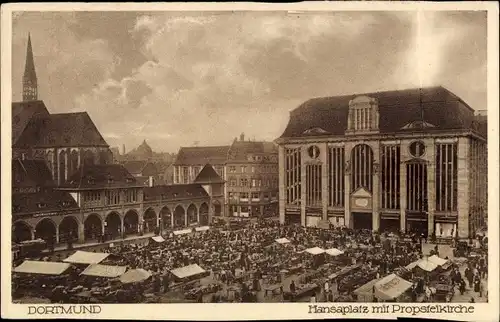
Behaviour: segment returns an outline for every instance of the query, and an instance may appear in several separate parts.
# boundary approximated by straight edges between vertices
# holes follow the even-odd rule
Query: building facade
[[[229,150],[225,167],[227,175],[226,186],[226,201],[225,205],[229,216],[240,217],[248,217],[278,214],[278,186],[279,182],[278,167],[278,151],[277,147],[274,143],[268,142],[245,141],[243,134],[238,141],[234,141]]]
[[[473,109],[456,95],[441,87],[311,99],[291,112],[288,126],[277,142],[279,146],[279,182],[280,222],[296,222],[306,226],[319,226],[325,223],[357,229],[415,231],[446,238],[455,236],[466,238],[485,224],[487,204],[487,159],[486,119],[475,117]]]
[[[206,164],[210,164],[221,178],[225,181],[225,164],[227,157],[229,146],[205,146],[203,147],[181,147],[174,163],[174,184],[188,184],[193,182]]]

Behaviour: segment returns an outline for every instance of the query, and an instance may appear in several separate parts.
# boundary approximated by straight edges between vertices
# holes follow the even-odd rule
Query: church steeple
[[[37,100],[38,98],[37,78],[36,74],[34,61],[30,33],[28,36],[28,40],[26,58],[25,69],[23,77],[23,101],[30,101]]]

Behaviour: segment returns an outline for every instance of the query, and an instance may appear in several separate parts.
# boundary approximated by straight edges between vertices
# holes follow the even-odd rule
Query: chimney
[[[240,141],[244,141],[244,133],[241,133],[240,136]]]

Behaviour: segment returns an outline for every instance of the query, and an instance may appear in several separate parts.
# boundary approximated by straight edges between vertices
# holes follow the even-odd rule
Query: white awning
[[[143,269],[132,269],[120,276],[120,281],[125,284],[140,282],[147,280],[152,275],[150,272]]]
[[[438,266],[438,265],[432,262],[427,259],[421,259],[417,264],[418,267],[428,272],[434,271]]]
[[[379,281],[375,284],[375,295],[378,299],[385,300],[391,300],[397,298],[411,287],[413,284],[394,274],[390,274]]]
[[[105,277],[114,278],[123,275],[126,271],[126,267],[124,266],[115,266],[95,264],[92,264],[87,267],[81,274],[82,275],[90,276]]]
[[[321,248],[317,247],[313,247],[313,248],[306,249],[305,251],[310,254],[314,255],[318,255],[324,253],[325,251]]]
[[[441,258],[435,255],[434,255],[430,257],[429,256],[428,261],[429,261],[434,263],[439,266],[441,266],[447,263],[447,260]]]
[[[109,253],[98,253],[82,251],[76,251],[75,253],[64,260],[63,261],[65,262],[79,264],[98,264],[110,255]]]
[[[280,239],[276,239],[275,241],[280,244],[282,244],[291,243],[289,242],[291,241],[286,238],[278,238]]]
[[[330,248],[332,249],[327,249],[325,252],[329,255],[333,256],[337,256],[343,254],[344,252],[340,250],[335,248]]]
[[[199,227],[196,227],[195,230],[198,231],[206,231],[210,229],[210,227],[208,226],[203,226]]]
[[[165,241],[165,239],[161,236],[153,236],[152,239],[156,242],[161,243]]]
[[[56,275],[60,275],[70,267],[70,264],[67,263],[55,262],[35,261],[27,260],[17,267],[13,269],[13,272],[20,273],[35,274]]]
[[[182,230],[178,230],[173,232],[174,235],[181,235],[188,234],[192,233],[192,229],[186,229]]]
[[[181,279],[192,276],[204,273],[206,271],[198,265],[196,264],[186,266],[182,267],[171,270],[171,273],[177,277],[177,278]]]

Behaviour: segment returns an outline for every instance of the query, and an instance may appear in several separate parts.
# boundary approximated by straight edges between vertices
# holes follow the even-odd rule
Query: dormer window
[[[379,114],[378,103],[376,99],[365,96],[360,96],[353,99],[349,102],[348,127],[347,132],[357,132],[355,133],[364,132],[371,132],[378,131],[379,125]]]
[[[47,205],[45,203],[41,202],[37,204],[38,208],[41,209],[46,208]]]
[[[173,196],[175,198],[179,195],[176,193],[174,193]]]
[[[68,207],[72,204],[68,201],[64,201],[61,203],[63,207]]]
[[[133,179],[129,177],[127,178],[126,179],[127,184],[128,183],[132,183],[133,181]]]
[[[87,181],[88,181],[89,184],[94,184],[95,182],[94,178],[92,177],[88,177]]]

